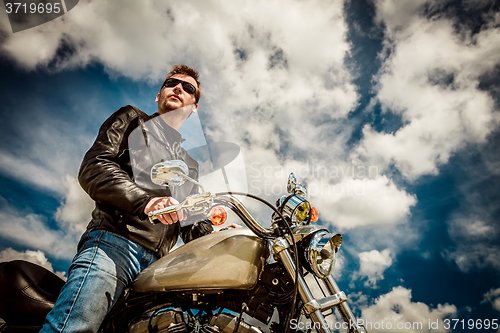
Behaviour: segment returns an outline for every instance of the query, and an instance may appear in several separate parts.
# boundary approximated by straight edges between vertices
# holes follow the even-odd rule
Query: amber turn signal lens
[[[311,216],[311,221],[313,222],[317,222],[319,217],[317,209],[315,207],[311,207],[311,212],[310,210]]]
[[[227,214],[224,208],[220,206],[215,206],[217,207],[213,207],[210,213],[210,215],[211,223],[216,226],[220,226],[220,225],[224,224],[227,218]]]

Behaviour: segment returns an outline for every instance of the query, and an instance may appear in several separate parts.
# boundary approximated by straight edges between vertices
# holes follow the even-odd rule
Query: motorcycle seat
[[[26,261],[18,260],[0,263],[0,318],[4,319],[8,327],[17,326],[41,326],[48,312],[52,309],[60,291],[64,285],[64,281],[59,277],[53,273],[42,267]]]

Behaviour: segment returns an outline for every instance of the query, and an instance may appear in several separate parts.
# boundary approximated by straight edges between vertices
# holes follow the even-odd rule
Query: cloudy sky
[[[368,321],[423,322],[423,328],[392,329],[396,332],[446,332],[444,319],[460,319],[454,331],[469,331],[470,321],[500,319],[500,148],[500,3],[492,0],[389,0],[303,1],[278,0],[228,1],[81,1],[67,14],[35,28],[13,33],[2,4],[0,16],[0,261],[23,259],[36,262],[63,276],[75,252],[78,239],[88,223],[93,204],[75,180],[82,157],[92,143],[103,120],[123,105],[132,104],[151,114],[156,111],[155,98],[162,80],[173,64],[183,63],[200,70],[203,94],[197,113],[208,141],[232,141],[241,147],[242,178],[248,191],[273,201],[284,193],[287,174],[292,171],[308,186],[310,200],[319,210],[321,224],[345,235],[335,275],[359,317]],[[267,218],[256,206],[255,215]],[[437,320],[439,327],[428,327]]]

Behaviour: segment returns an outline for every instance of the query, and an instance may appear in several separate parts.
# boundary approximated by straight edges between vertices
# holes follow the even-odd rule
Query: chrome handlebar
[[[167,214],[183,210],[188,217],[191,216],[202,213],[206,213],[212,205],[213,201],[213,197],[210,193],[206,192],[205,193],[197,194],[189,196],[181,203],[169,206],[155,211],[151,211],[147,214],[150,222],[154,224],[158,223],[157,218],[160,215]]]
[[[265,228],[259,223],[255,219],[241,202],[241,201],[232,195],[213,195],[208,192],[200,194],[196,194],[188,197],[182,202],[178,204],[169,206],[159,210],[147,212],[148,218],[152,224],[156,224],[158,215],[167,214],[179,211],[184,210],[187,216],[191,216],[202,213],[207,214],[214,205],[214,203],[220,204],[232,209],[240,218],[254,233],[259,234],[265,237],[271,237],[276,234],[274,228]],[[181,226],[189,225],[195,222],[183,223],[185,221],[180,221]]]
[[[238,212],[241,214],[237,214],[248,227],[255,233],[266,238],[275,236],[275,229],[271,228],[266,228],[256,221],[255,219],[241,202],[241,201],[232,195],[219,195],[214,198],[214,200],[221,204],[231,208],[234,212]]]

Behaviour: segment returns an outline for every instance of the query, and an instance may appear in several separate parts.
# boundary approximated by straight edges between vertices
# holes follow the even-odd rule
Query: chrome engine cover
[[[188,315],[180,310],[171,309],[167,309],[156,314],[150,312],[135,320],[128,326],[128,333],[152,333],[156,332],[160,333],[181,332],[221,333],[234,333],[238,326],[237,333],[262,333],[261,328],[247,324],[243,319],[239,320],[236,316],[226,313],[222,313],[211,317],[206,324],[200,324],[201,330],[193,330],[192,328],[197,326],[192,317]]]
[[[247,228],[235,228],[210,234],[194,240],[176,249],[151,265],[138,275],[132,287],[135,292],[160,292],[190,290],[208,293],[229,289],[249,290],[256,285],[261,270],[269,254],[268,244],[266,240],[257,236]]]

